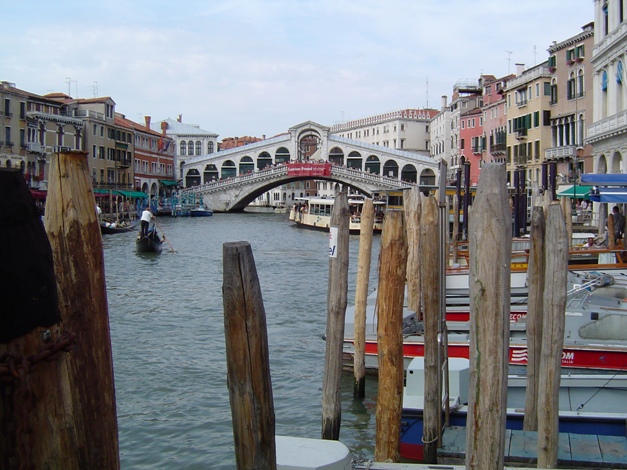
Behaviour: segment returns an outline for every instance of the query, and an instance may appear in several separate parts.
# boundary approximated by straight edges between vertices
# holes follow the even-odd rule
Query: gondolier
[[[146,207],[142,213],[141,220],[141,235],[143,236],[147,236],[148,234],[149,227],[150,223],[155,217],[152,213],[148,206]]]

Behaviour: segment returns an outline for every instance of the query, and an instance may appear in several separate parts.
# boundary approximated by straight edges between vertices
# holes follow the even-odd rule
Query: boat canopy
[[[593,186],[589,196],[591,201],[603,203],[627,203],[627,174],[583,174],[581,177],[581,185]]]

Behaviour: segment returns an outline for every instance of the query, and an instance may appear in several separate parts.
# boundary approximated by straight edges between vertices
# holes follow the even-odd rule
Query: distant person
[[[621,240],[624,232],[625,224],[625,219],[618,206],[614,206],[612,210],[613,223],[614,233],[614,239],[616,244],[620,240]],[[606,225],[607,228],[607,222]]]
[[[102,213],[102,211],[99,205],[97,203],[96,208],[97,217],[100,218],[100,217]]]
[[[153,220],[154,216],[149,208],[150,207],[146,207],[142,213],[141,220],[141,233],[143,236],[147,236],[151,220]]]

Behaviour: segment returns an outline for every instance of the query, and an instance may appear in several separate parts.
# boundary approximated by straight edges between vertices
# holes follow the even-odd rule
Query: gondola
[[[148,253],[160,253],[162,250],[162,241],[157,232],[153,227],[148,231],[148,235],[142,235],[140,231],[136,240],[136,246],[137,252]]]
[[[101,220],[100,222],[101,234],[108,234],[125,233],[130,232],[136,230],[139,223],[139,219],[134,221],[128,225],[124,225],[122,226],[107,222],[108,221]]]

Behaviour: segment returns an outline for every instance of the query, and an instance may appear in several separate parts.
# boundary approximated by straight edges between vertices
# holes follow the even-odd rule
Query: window
[[[10,108],[11,100],[7,98],[5,98],[4,108],[4,112],[5,116],[10,117],[11,115]]]
[[[26,103],[24,102],[20,102],[20,119],[25,119],[26,115]]]
[[[585,53],[584,45],[582,44],[580,45],[579,45],[575,48],[574,59],[580,61],[585,57],[584,53]]]
[[[214,150],[214,145],[212,141],[209,141],[207,145],[207,152],[208,154],[212,154]]]
[[[576,92],[575,87],[576,89],[576,81],[575,77],[574,72],[571,72],[570,77],[567,83],[567,99],[571,99],[575,98]]]
[[[540,95],[540,83],[536,83],[536,97],[537,99]]]
[[[535,111],[534,114],[534,127],[539,127],[539,111]]]
[[[601,86],[602,91],[607,91],[608,84],[608,80],[607,71],[604,70],[602,73],[602,77]]]
[[[544,82],[544,95],[547,96],[551,96],[551,83],[549,82]]]
[[[194,145],[193,141],[188,141],[187,149],[188,151],[188,155],[193,156],[194,154]]]
[[[13,144],[11,141],[11,127],[7,127],[9,126],[5,127],[5,145],[10,146],[14,145]]]
[[[202,146],[201,141],[197,141],[196,144],[196,155],[201,155],[202,153]]]
[[[181,141],[180,144],[180,150],[179,152],[181,156],[185,156],[186,154],[186,143],[183,141]]]
[[[617,65],[616,78],[617,83],[622,84],[623,78],[624,69],[623,66],[623,62],[621,61],[619,61]]]
[[[551,125],[550,121],[551,117],[551,113],[550,110],[547,110],[543,111],[543,125],[545,126],[549,126]]]
[[[556,66],[556,57],[555,55],[551,55],[548,59],[548,67],[554,69]]]

